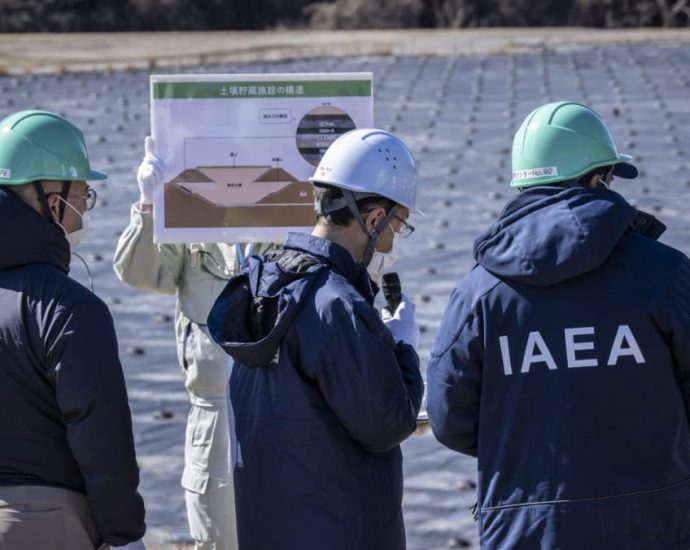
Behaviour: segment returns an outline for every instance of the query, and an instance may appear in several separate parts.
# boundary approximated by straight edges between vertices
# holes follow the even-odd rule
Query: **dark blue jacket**
[[[521,193],[507,205],[498,221],[474,243],[478,264],[458,285],[452,295],[433,348],[428,374],[428,410],[435,436],[449,448],[478,457],[478,494],[481,547],[485,548],[556,549],[638,549],[685,548],[690,544],[690,432],[687,421],[690,408],[690,261],[679,251],[627,230],[636,212],[617,192],[599,189],[539,187]]]
[[[106,544],[119,545],[142,538],[145,530],[143,501],[137,491],[139,472],[135,457],[130,412],[112,319],[106,305],[92,293],[67,275],[70,258],[69,246],[60,229],[0,186],[0,485],[43,485],[65,488],[85,494],[98,532]]]
[[[234,360],[230,390],[238,446],[234,471],[239,541],[241,550],[396,550],[406,548],[401,504],[403,483],[400,443],[414,431],[423,390],[417,355],[410,346],[395,343],[373,307],[374,294],[367,271],[355,263],[349,252],[331,241],[300,234],[289,234],[284,251],[250,259],[247,272],[231,280],[212,309],[207,323],[212,336]]]

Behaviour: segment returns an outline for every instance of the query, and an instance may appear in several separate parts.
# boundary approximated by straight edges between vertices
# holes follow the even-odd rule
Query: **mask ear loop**
[[[615,165],[611,165],[610,169],[608,171],[605,176],[604,181],[605,185],[607,189],[611,187],[610,186],[613,180],[613,173],[615,169]]]

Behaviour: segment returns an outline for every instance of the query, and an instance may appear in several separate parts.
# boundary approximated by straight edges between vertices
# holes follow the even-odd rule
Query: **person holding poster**
[[[428,413],[435,436],[447,447],[478,458],[478,508],[481,548],[544,549],[689,548],[690,536],[690,260],[681,252],[656,240],[664,228],[653,216],[640,212],[610,187],[614,177],[633,179],[639,174],[628,155],[620,154],[603,119],[589,107],[572,101],[542,105],[528,115],[514,137],[512,186],[522,191],[509,201],[497,222],[475,241],[474,252],[478,265],[459,282],[449,301],[433,347],[428,370]]]
[[[120,280],[133,287],[177,296],[175,326],[179,362],[184,373],[191,403],[185,438],[185,466],[182,476],[190,532],[198,550],[236,550],[235,505],[229,457],[229,433],[227,409],[228,357],[209,339],[206,330],[206,318],[213,302],[230,278],[240,270],[244,254],[250,255],[251,247],[219,243],[155,244],[153,237],[153,188],[161,184],[164,167],[162,160],[156,156],[154,140],[148,136],[145,143],[145,155],[136,175],[141,197],[131,208],[131,222],[119,239],[114,258],[114,270]],[[257,245],[256,252],[265,251],[271,245]]]
[[[208,323],[211,336],[234,359],[230,388],[237,442],[234,468],[239,540],[241,550],[273,550],[284,547],[305,550],[404,550],[405,535],[401,504],[403,483],[400,443],[414,432],[424,390],[415,348],[419,338],[414,303],[404,294],[398,307],[383,320],[373,305],[377,287],[366,268],[377,274],[391,262],[394,243],[414,230],[406,218],[416,210],[417,166],[409,148],[395,136],[382,130],[360,129],[343,134],[327,149],[312,178],[317,222],[310,235],[290,232],[282,250],[251,258],[242,274],[231,279],[211,310]]]

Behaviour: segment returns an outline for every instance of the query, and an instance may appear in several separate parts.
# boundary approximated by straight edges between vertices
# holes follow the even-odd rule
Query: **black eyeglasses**
[[[394,218],[401,222],[402,226],[397,231],[393,231],[401,238],[407,238],[415,231],[415,227],[407,222],[407,221],[396,215],[395,214]]]
[[[86,195],[80,195],[71,193],[66,196],[69,197],[75,197],[85,201],[86,205],[85,211],[91,210],[95,207],[97,200],[97,194],[94,189],[89,187],[87,190]],[[49,192],[51,193],[46,193],[46,197],[53,195],[62,195],[57,192]]]

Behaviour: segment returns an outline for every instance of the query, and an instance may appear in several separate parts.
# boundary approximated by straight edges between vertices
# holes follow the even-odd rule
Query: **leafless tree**
[[[435,27],[440,28],[460,28],[470,26],[476,12],[476,1],[468,0],[431,0],[431,9]]]
[[[309,18],[311,27],[323,29],[369,29],[392,28],[413,28],[418,26],[419,16],[423,7],[421,0],[379,0],[375,2],[368,0],[336,0],[332,2],[319,1],[306,6],[304,12]]]
[[[688,5],[688,0],[656,0],[656,3],[660,12],[661,18],[661,26],[666,27],[670,27],[674,25],[678,16],[681,14],[685,15],[686,21],[690,21],[690,8]]]

